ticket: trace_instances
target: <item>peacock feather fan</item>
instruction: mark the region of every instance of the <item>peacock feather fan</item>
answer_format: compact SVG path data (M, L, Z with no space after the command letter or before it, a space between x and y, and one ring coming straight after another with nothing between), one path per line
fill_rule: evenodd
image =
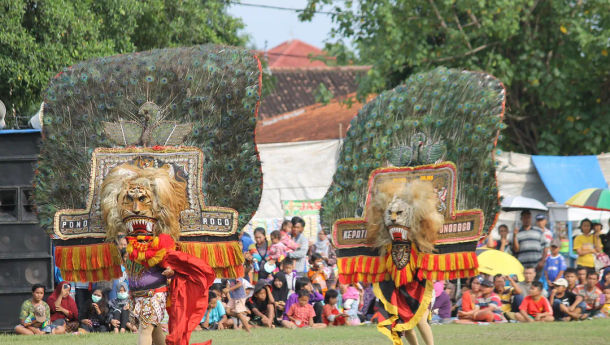
M239 48L213 45L204 45L185 48L161 49L138 53L93 59L65 69L52 80L46 93L43 121L43 142L37 168L35 196L41 225L50 232L54 214L61 209L81 209L86 206L92 151L99 147L132 146L140 136L151 145L183 142L182 145L199 147L206 156L203 171L203 189L206 204L230 207L239 211L239 230L245 225L257 208L261 197L262 173L254 136L260 93L260 63L251 51ZM150 111L149 120L159 122L153 127L154 135L168 140L154 141L151 133L143 133L136 120L142 109ZM122 125L125 135L117 139L107 135L117 123ZM179 139L171 135L180 132ZM189 130L181 127L186 122ZM144 106L149 101L152 107Z
M480 208L485 212L485 230L493 225L499 206L495 170L494 151L499 132L505 126L502 122L506 92L500 81L487 74L442 68L411 76L402 84L391 90L383 92L363 107L352 121L341 149L338 165L331 185L322 201L321 221L325 227L330 227L336 219L362 216L365 201L368 176L376 168L392 165L397 166L413 166L433 163L444 160L455 162L458 170L458 189L457 208L462 210Z

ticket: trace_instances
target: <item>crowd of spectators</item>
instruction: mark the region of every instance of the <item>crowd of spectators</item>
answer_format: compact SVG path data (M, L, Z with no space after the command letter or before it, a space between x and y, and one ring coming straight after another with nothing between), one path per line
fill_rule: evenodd
M303 233L305 221L297 216L290 221L284 221L280 229L267 234L263 228L254 229L253 236L242 234L240 241L245 259L245 276L234 279L217 279L210 288L208 308L197 330L242 329L249 332L252 327L319 328L334 326L355 326L380 320L372 284L362 283L345 285L338 282L337 260L334 248L326 232L320 231L314 241L310 241ZM608 317L610 313L610 267L597 267L603 261L604 239L598 226L587 219L580 222L581 235L574 237L574 251L578 256L575 267L569 267L569 258L560 253L561 239L546 228L546 216L536 216L537 225L531 224L531 213L524 211L521 216L521 226L511 234L507 226L501 224L498 229L499 238L488 237L479 245L500 250L514 255L524 266L523 281L518 281L515 275L480 275L469 279L435 282L431 323L541 322L582 320L598 317ZM93 284L60 281L45 302L44 298L45 288L41 285L33 285L32 298L24 301L20 313L20 324L14 328L17 334L49 334L99 332L137 332L138 322L131 314L128 285L125 275L116 281ZM120 239L118 245L122 251L126 246L126 239Z

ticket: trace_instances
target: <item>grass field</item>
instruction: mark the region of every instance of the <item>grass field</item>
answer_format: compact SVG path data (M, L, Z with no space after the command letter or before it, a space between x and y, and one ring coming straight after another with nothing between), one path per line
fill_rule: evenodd
M487 345L506 344L536 344L587 345L610 344L610 319L598 319L590 321L564 323L560 322L540 324L457 325L453 324L433 326L436 345L466 345L483 344ZM212 338L214 345L282 345L286 344L305 345L313 344L334 345L369 345L374 344L391 345L390 340L378 332L374 326L362 326L360 327L338 327L319 330L307 329L294 330L282 329L256 329L250 334L240 331L194 332L190 342L204 341ZM89 334L87 335L29 336L0 335L0 344L23 345L137 345L137 335Z

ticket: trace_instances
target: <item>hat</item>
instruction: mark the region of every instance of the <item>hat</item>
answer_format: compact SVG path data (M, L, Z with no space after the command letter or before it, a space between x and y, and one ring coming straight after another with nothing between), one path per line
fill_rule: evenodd
M539 214L537 214L535 218L538 222L538 220L542 220L546 219L546 215L541 213Z
M34 311L35 321L42 323L43 323L47 320L46 313L46 309L43 303L39 303L38 305L34 306Z
M568 283L566 279L562 278L557 278L553 283L553 285L560 286L568 287Z
M245 290L248 289L252 289L253 287L253 286L248 280L244 279L242 279L242 284Z
M492 287L495 285L489 280L484 280L481 282L481 286L488 287Z
M263 279L259 279L261 280L258 280L254 288L254 289L253 293L255 294L266 287L266 286L270 286L270 283Z
M551 241L550 246L553 247L561 248L561 242L560 240L556 238Z

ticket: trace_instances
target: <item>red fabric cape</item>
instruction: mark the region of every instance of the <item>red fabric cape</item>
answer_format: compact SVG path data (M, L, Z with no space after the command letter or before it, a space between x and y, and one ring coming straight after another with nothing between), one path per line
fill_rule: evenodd
M188 345L190 338L192 332L201 321L206 312L208 301L208 291L215 278L215 274L212 268L203 260L183 252L170 250L165 257L161 265L163 267L171 267L175 273L171 280L169 298L167 309L169 317L169 329L170 333L166 336L166 345ZM192 345L204 345L211 344L211 340L204 343L194 344Z

